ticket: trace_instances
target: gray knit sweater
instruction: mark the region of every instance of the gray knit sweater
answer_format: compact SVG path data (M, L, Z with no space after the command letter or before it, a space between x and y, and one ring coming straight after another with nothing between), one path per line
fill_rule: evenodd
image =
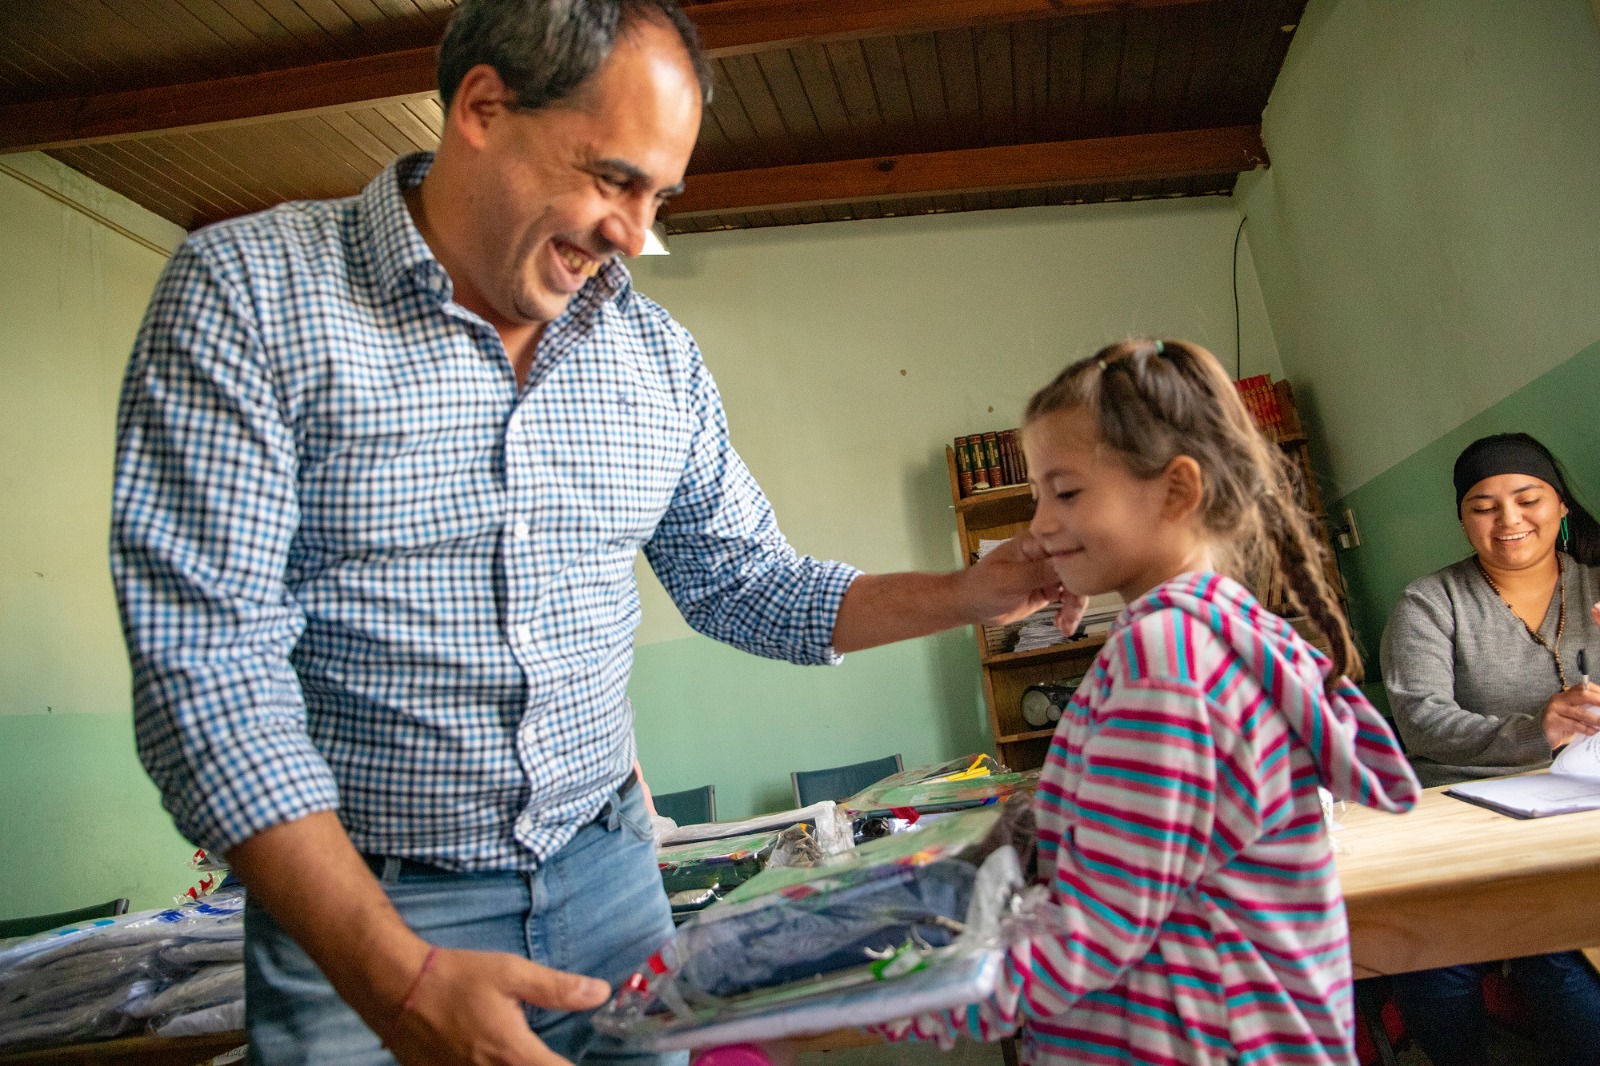
M1539 723L1539 712L1561 686L1551 653L1533 641L1522 622L1484 580L1472 556L1411 583L1391 613L1382 642L1383 679L1400 734L1424 785L1446 784L1470 778L1498 776L1548 765L1553 755ZM1600 567L1582 566L1563 554L1567 625L1559 648L1569 683L1578 684L1577 650L1586 647L1590 669L1600 678L1600 634L1588 611L1600 597ZM1546 641L1554 645L1560 597L1554 595L1539 631Z

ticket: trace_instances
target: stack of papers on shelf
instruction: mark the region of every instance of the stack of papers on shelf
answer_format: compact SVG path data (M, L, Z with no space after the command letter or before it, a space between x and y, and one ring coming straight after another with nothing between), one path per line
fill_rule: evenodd
M1060 606L1052 604L1020 621L1004 626L986 626L985 632L988 651L992 654L1038 650L1065 642L1069 638L1056 628L1055 621ZM1115 591L1091 597L1074 637L1106 633L1125 607L1124 599ZM979 540L977 554L980 559L1005 541L999 540Z
M1024 620L1018 631L1016 641L1011 650L1018 652L1036 650L1064 642L1068 638L1055 626L1055 619L1060 610L1056 604L1034 613Z

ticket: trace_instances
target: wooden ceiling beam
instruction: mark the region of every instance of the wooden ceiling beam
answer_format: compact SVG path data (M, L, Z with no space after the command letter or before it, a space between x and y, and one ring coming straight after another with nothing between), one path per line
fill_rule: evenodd
M294 117L427 95L435 89L436 48L432 46L184 84L0 106L0 152L42 150ZM711 0L684 8L700 30L707 52L714 58L835 40L927 32L944 28L1082 14L1107 10L1171 6L1204 0Z
M291 118L430 95L436 87L434 68L437 49L433 46L193 83L80 97L0 106L0 153L50 149Z
M1123 10L1173 6L1205 0L842 0L712 0L684 8L700 32L702 44L713 58L840 40L930 32L942 29Z
M669 220L735 212L784 209L882 199L1015 190L1092 183L1154 180L1242 172L1267 166L1269 160L1256 125L878 157L689 176L685 192L672 200L666 214Z

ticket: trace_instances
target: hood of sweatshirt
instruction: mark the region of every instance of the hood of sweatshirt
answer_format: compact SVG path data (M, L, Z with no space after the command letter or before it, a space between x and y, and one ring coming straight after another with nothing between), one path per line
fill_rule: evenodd
M1230 578L1213 572L1186 573L1162 584L1129 606L1123 620L1130 623L1142 616L1163 609L1177 609L1198 620L1234 651L1242 668L1251 673L1286 719L1301 745L1310 753L1321 779L1320 783L1337 797L1388 812L1408 811L1419 799L1420 786L1388 723L1349 679L1341 677L1330 697L1323 681L1332 668L1331 661L1296 632L1286 620L1266 610L1246 588Z

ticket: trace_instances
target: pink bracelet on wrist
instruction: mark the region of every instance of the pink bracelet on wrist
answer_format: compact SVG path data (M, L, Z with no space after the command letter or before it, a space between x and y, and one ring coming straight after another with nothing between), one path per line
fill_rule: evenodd
M416 976L410 986L395 1016L381 1042L383 1047L388 1048L397 1032L406 1013L411 1007L424 977L432 967L440 949L436 946L430 945L429 950Z

